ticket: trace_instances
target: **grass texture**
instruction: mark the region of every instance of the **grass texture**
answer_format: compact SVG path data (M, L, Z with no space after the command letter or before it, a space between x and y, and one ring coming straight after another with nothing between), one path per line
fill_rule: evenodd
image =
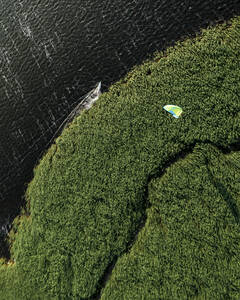
M239 299L240 291L240 232L239 228L240 220L240 180L236 176L240 169L240 152L225 156L211 145L196 145L193 152L169 167L161 178L153 179L149 185L149 200L152 206L147 209L147 220L146 224L139 234L136 242L129 252L123 255L116 264L111 277L103 291L102 300L111 299L233 299Z
M240 139L240 17L228 23L204 30L195 38L180 42L134 69L102 95L91 110L83 112L62 134L43 157L34 171L34 177L26 190L27 208L15 221L9 237L11 248L11 259L8 263L2 259L0 263L0 299L94 299L98 297L105 300L124 299L240 299L240 246L239 223L240 197L240 154L234 147ZM183 113L178 120L162 108L165 104L174 104L182 107ZM112 274L107 274L108 267L116 261ZM145 219L144 226L136 236Z

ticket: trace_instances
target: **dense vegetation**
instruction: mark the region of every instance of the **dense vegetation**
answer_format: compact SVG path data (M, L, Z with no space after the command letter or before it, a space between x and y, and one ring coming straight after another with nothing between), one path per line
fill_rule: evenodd
M119 82L113 85L108 92L103 94L91 110L83 112L62 134L51 147L35 169L34 178L26 190L27 208L16 221L9 238L11 246L11 260L7 264L3 259L0 263L0 299L85 299L96 296L103 284L108 266L117 259L113 272L102 291L102 299L186 299L190 297L213 299L240 299L240 238L239 231L240 185L239 175L240 161L239 153L230 146L240 141L240 51L240 18L236 18L231 24L225 24L206 30L194 40L187 40L155 56L153 60L138 66ZM178 120L161 108L166 104L175 104L183 107L183 113ZM142 223L147 218L146 224L135 241L136 235Z
M240 206L240 152L225 156L210 145L197 145L192 154L170 166L161 178L153 179L149 185L149 200L152 206L147 211L147 222L129 253L125 254L119 259L107 284L101 299L234 299L239 299L240 293L240 232L239 228L240 220L239 210Z

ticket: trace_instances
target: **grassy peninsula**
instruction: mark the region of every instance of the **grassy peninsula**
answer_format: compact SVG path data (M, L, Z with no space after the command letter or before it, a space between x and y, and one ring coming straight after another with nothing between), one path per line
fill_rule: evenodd
M27 208L15 221L9 239L11 246L11 261L0 260L0 299L99 299L103 300L134 299L240 299L240 146L240 17L230 22L204 30L195 38L180 42L134 69L124 78L112 86L108 92L102 95L91 110L83 112L61 135L43 157L34 171L34 177L26 190ZM174 104L182 107L183 113L178 120L161 108L167 104Z

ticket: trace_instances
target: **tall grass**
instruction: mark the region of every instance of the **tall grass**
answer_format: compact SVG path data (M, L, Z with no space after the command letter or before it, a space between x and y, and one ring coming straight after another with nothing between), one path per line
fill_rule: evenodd
M167 297L204 295L215 298L224 295L235 297L239 290L239 238L235 214L239 210L238 186L230 182L238 182L239 171L228 164L218 172L217 155L224 160L220 150L240 140L240 68L240 18L235 18L231 25L225 24L204 31L197 38L180 43L134 69L123 79L112 86L108 92L103 94L93 108L74 120L51 147L34 171L34 178L28 187L26 195L28 210L16 221L10 234L11 252L11 264L0 263L0 299L86 299L100 292L107 267L117 258L120 258L102 294L103 299L117 299L123 293L125 299L142 299L143 295L150 299L160 294ZM191 156L169 168L171 175L160 176L166 166L181 153L194 151ZM183 108L183 113L179 119L175 119L161 108L166 104L176 104ZM147 222L136 243L130 248L142 222L147 216ZM224 172L224 180L218 177ZM236 189L232 194L229 186ZM169 232L167 239L164 230ZM119 278L125 283L120 285ZM225 223L221 220L225 214ZM147 283L147 273L150 277ZM227 177L226 172L232 173Z
M240 220L240 182L239 178L240 156L239 152L228 155L224 155L214 147L200 144L195 147L193 152L185 158L178 161L169 167L161 178L153 179L149 184L149 200L152 206L147 211L147 221L136 242L128 253L124 254L119 259L103 292L101 299L194 299L239 299L240 293L240 232L239 228Z

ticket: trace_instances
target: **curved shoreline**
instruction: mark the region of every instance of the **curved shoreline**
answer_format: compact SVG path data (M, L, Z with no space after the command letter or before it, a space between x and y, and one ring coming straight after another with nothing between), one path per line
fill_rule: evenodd
M194 37L202 28L227 20L240 12L238 1L195 1L190 4L188 1L177 0L172 3L165 1L150 1L146 3L135 1L122 1L114 4L107 1L100 3L93 1L79 4L63 5L66 1L56 6L52 1L44 0L38 3L26 1L22 6L17 2L3 1L3 8L0 13L1 17L2 47L1 54L4 62L2 72L7 77L7 82L3 79L0 90L1 103L9 103L8 94L11 100L10 107L3 104L5 117L0 122L0 126L3 130L1 140L3 146L0 150L1 170L0 190L1 207L7 207L15 215L20 212L25 184L32 179L32 171L39 155L45 148L57 128L68 112L73 108L75 99L87 92L95 82L101 79L107 87L119 80L135 65L140 64L157 50L160 51L172 45L178 40L190 36ZM38 11L45 11L35 19L33 12L38 15ZM126 4L125 10L122 3ZM7 153L8 160L5 159Z
M56 263L55 255L45 257L46 244L50 252L53 245L57 256L61 263L58 268L61 275L62 265L68 273L60 280L70 280L73 287L81 292L81 297L87 298L89 294L94 294L94 284L98 285L97 275L100 279L113 256L120 256L127 248L142 220L146 203L145 186L146 178L152 178L164 168L164 164L172 163L171 157L177 156L181 151L198 143L220 147L226 152L239 148L238 113L237 114L238 102L224 104L224 99L228 99L229 95L225 94L221 97L220 89L216 90L218 76L210 70L204 58L202 68L206 71L201 73L208 76L199 77L198 61L200 53L209 54L210 65L218 64L220 75L225 69L225 52L232 55L229 61L232 76L239 76L233 65L235 47L229 48L227 41L231 42L228 32L237 35L232 28L220 26L206 32L194 42L190 40L185 41L183 49L181 44L158 55L159 65L155 62L147 62L134 70L123 80L111 87L96 105L94 110L83 114L73 122L72 126L61 135L42 159L35 170L35 176L28 188L27 198L31 203L28 213L32 214L35 224L29 224L23 220L22 224L12 250L18 258L18 263L27 267L25 260L38 267L38 258L41 267L47 271ZM170 99L176 99L184 108L184 116L176 120L162 112L163 103ZM219 51L221 60L214 61L208 46L212 43L218 44L221 40ZM230 94L234 94L234 88L231 84L230 77L225 77L224 93L227 85ZM212 96L211 101L201 96L202 88L205 93L205 80L207 80L208 93ZM85 283L88 279L88 272L94 274L94 281L89 288ZM197 87L198 91L192 90L193 94L188 94L187 85ZM196 69L187 65L196 59ZM212 118L212 106L218 110ZM40 243L39 248L35 248L33 241ZM84 250L94 253L90 258ZM228 105L234 105L236 112L230 109ZM199 51L199 55L192 55L192 51ZM45 290L51 283L45 282ZM237 27L237 19L232 23ZM219 98L223 101L215 105ZM71 293L78 293L72 288ZM145 88L149 84L149 91ZM121 86L125 79L126 84Z

